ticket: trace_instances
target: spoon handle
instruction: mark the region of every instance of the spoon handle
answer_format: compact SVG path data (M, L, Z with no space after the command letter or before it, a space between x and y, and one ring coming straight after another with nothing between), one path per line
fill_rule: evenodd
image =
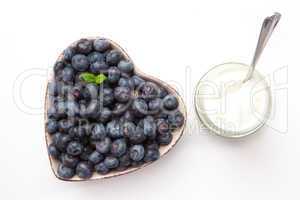
M262 25L261 30L256 48L254 56L252 61L251 66L245 79L244 78L244 82L245 82L250 79L254 71L256 65L263 51L263 50L267 43L272 33L275 28L281 17L281 14L276 12L273 15L265 18Z

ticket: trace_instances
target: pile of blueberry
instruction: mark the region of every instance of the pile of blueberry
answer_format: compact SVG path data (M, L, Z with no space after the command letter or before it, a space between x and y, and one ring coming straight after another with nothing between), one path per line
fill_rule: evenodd
M51 139L48 149L50 156L59 162L57 173L61 178L69 179L76 175L83 179L89 179L94 173L106 174L114 170L122 171L130 167L136 167L145 163L157 160L160 156L159 149L161 145L168 145L172 140L172 132L183 125L184 117L178 109L179 102L175 96L171 94L162 86L135 74L134 65L116 48L106 39L100 38L96 39L82 39L65 49L61 57L54 66L54 79L48 84L48 104L46 130ZM82 80L82 73L100 74L104 76L105 80L99 84Z

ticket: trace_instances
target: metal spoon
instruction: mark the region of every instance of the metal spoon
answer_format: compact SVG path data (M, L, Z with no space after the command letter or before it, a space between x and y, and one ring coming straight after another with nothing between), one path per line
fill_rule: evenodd
M266 17L263 22L261 30L258 41L253 59L251 64L251 68L250 68L246 77L243 82L245 82L251 78L254 71L256 65L263 51L263 50L267 43L272 33L275 28L281 17L281 14L277 12L275 12L272 16Z

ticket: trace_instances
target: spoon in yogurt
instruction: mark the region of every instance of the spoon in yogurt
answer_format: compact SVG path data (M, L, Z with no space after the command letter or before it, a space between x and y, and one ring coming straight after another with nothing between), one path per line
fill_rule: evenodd
M264 19L253 59L251 65L235 62L224 63L214 67L201 78L196 88L195 99L195 106L198 116L205 127L210 131L218 135L229 138L240 138L254 133L265 124L270 115L272 106L272 97L270 87L264 76L259 73L255 68L259 58L272 33L280 19L281 15L276 13Z
M254 71L256 65L267 43L275 28L279 21L281 17L281 14L277 12L276 11L273 15L265 18L262 25L261 30L256 48L253 59L252 60L250 67L251 66L246 77L243 82L245 82L249 80L251 78Z

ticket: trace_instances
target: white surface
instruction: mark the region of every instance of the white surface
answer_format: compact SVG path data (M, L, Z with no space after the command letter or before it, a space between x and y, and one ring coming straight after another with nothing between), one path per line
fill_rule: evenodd
M245 136L255 132L264 124L270 115L272 106L271 101L271 89L264 77L255 69L250 80L243 82L251 66L239 63L230 62L215 66L201 78L195 89L195 106L202 123L213 132L222 136L235 138Z
M263 1L259 0L245 1L188 1L112 1L35 1L31 0L21 1L0 1L0 54L2 71L0 81L1 116L0 153L0 189L1 199L38 199L49 200L70 199L74 200L111 199L203 199L208 200L223 199L234 200L273 199L299 199L300 157L298 120L300 115L299 102L299 43L300 30L299 25L300 13L297 1ZM188 125L185 135L175 148L165 157L151 166L132 174L108 180L85 183L66 183L55 179L50 169L43 134L43 115L28 115L28 111L38 113L40 109L28 109L21 105L19 97L14 98L19 106L14 103L13 93L13 85L19 74L27 70L31 74L45 74L43 70L51 67L59 53L70 43L82 37L99 35L109 37L117 42L126 49L136 64L150 74L167 81L178 87L185 99L189 114ZM257 66L261 73L273 75L275 82L277 106L268 127L264 127L259 134L236 140L228 140L217 136L209 135L202 129L194 111L193 100L194 87L199 78L214 65L229 61L250 62L263 18L278 10L283 16ZM35 108L42 108L46 76L31 76L23 83L22 96L25 104ZM23 73L21 79L28 75Z

